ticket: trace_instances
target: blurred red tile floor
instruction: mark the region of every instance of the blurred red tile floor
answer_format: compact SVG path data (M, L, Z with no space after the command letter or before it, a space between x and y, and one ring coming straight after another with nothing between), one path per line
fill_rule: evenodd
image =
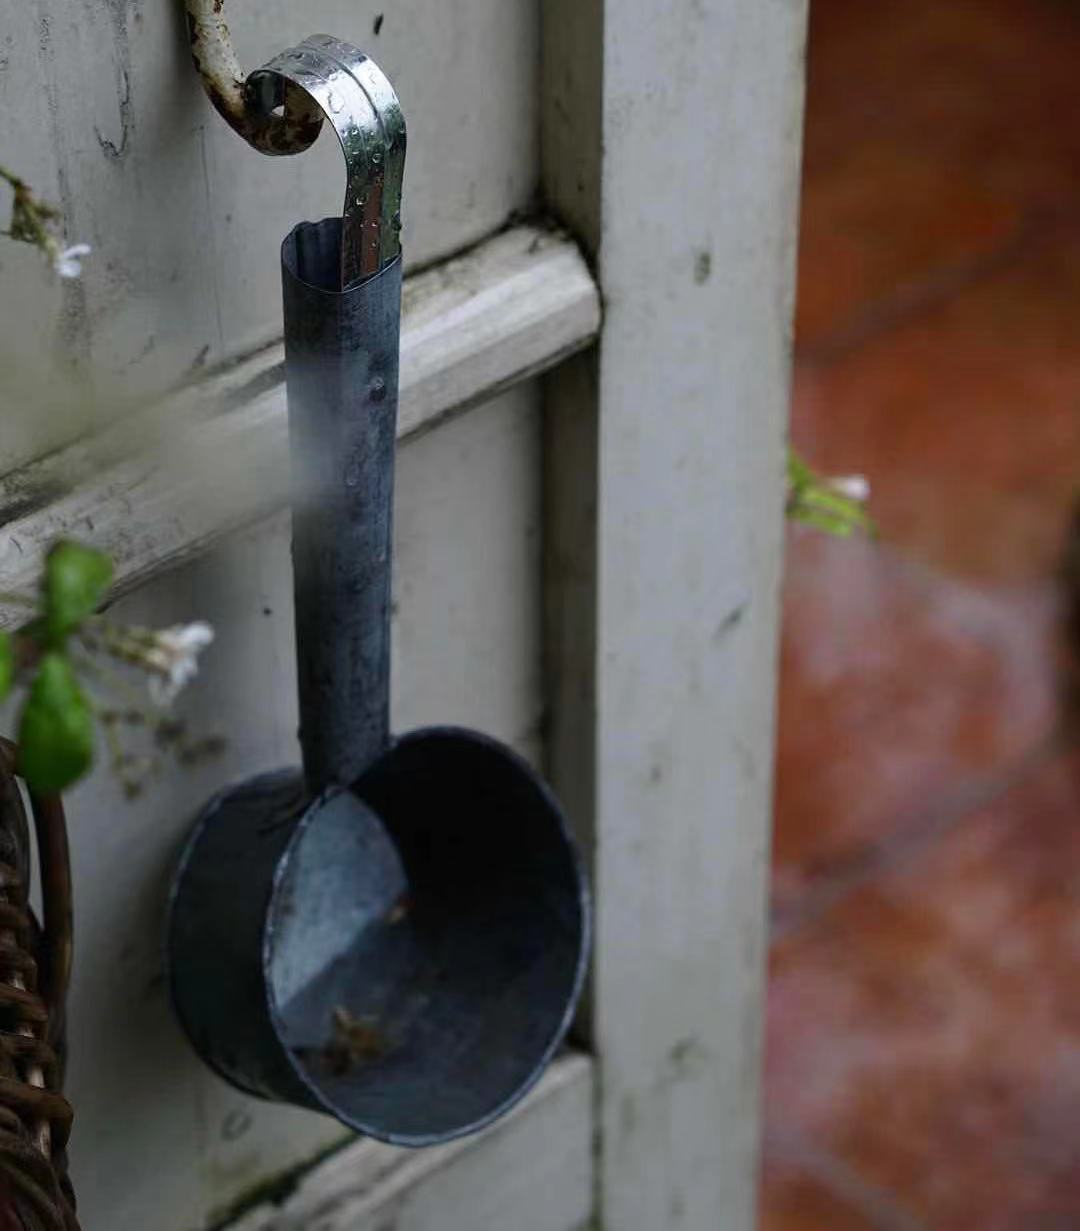
M1080 475L1080 0L812 0L793 438L808 459L827 473L867 473L880 542L837 542L797 528L790 533L785 589L761 1231L1062 1231L1080 1221L1080 955L1080 746L1061 572Z

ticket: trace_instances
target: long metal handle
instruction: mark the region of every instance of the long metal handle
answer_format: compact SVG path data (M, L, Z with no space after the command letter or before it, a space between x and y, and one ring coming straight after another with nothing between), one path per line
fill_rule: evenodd
M318 224L302 224L286 239L282 253L287 383L293 480L293 557L301 744L307 785L315 792L333 783L350 785L387 746L389 733L391 554L401 278L401 257L344 294L335 290L340 248L341 219L330 219Z
M297 631L297 668L304 775L311 790L351 783L386 749L389 740L390 586L401 288L400 226L401 184L405 167L405 119L393 87L372 59L329 34L314 34L250 75L246 87L250 111L271 115L298 90L319 106L334 128L346 161L345 205L341 217L299 225L282 245L284 335L293 479L293 581Z
M286 366L293 481L293 555L301 745L307 786L315 792L335 783L349 786L388 745L392 516L401 290L400 209L406 135L403 115L393 88L377 66L360 51L328 36L314 35L249 76L247 88L254 105L270 115L291 90L301 90L320 107L335 128L346 159L347 183L343 216L296 227L282 247Z
M307 785L316 792L333 783L350 785L387 746L389 735L389 644L393 470L396 423L401 282L400 215L406 140L405 118L393 87L377 65L356 48L329 35L314 35L278 55L244 81L224 27L221 0L186 0L194 56L214 105L243 137L266 154L292 154L307 148L319 133L324 115L334 127L346 161L346 191L342 217L297 227L282 246L286 367L293 479L293 553L301 743Z

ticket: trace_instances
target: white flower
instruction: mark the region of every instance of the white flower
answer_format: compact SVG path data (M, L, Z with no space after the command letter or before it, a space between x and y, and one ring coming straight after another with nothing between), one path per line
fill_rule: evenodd
M67 279L78 278L82 272L82 258L91 254L92 248L88 243L78 243L56 252L53 261L54 270L59 277Z
M149 686L152 699L159 705L168 705L192 677L198 673L198 654L214 640L213 628L205 622L200 621L189 624L175 626L157 631L143 653L143 662L151 671Z
M857 503L863 504L868 501L871 489L868 479L864 475L853 474L855 475L840 476L828 479L828 487L837 494Z

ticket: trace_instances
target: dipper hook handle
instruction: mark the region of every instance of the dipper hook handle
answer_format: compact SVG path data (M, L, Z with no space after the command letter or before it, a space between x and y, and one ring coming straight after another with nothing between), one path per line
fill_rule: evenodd
M222 16L223 0L186 0L193 56L211 102L234 130L260 152L273 155L294 154L310 148L327 118L338 136L346 162L346 189L342 220L341 289L346 290L385 267L400 253L401 200L406 144L406 127L401 105L389 80L375 62L352 45L328 35L315 34L281 53L244 79Z

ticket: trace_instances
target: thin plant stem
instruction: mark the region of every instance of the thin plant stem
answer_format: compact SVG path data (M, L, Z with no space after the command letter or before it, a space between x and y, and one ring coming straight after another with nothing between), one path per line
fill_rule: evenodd
M31 597L26 595L8 591L0 591L0 604L23 607L23 608L32 610L37 608L37 600Z

